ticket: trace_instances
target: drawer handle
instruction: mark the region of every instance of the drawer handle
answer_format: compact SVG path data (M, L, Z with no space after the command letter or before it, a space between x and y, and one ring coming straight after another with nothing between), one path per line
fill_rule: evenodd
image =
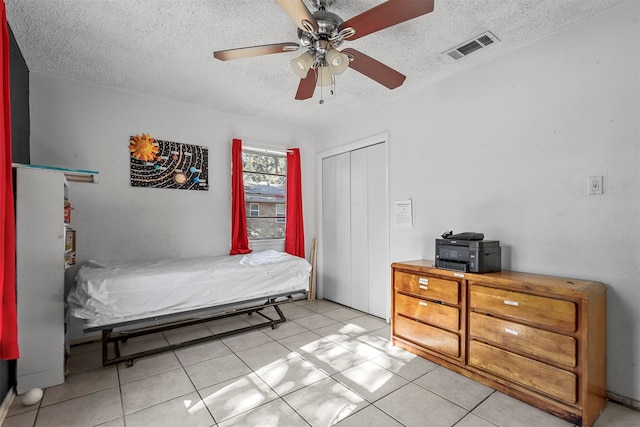
M426 306L428 305L427 302L421 301L420 300L419 305L427 307Z
M423 290L428 290L428 286L424 285L419 285L419 288Z
M429 281L428 278L419 278L419 284L424 285L428 285Z
M517 306L520 304L516 301L506 300L504 300L504 304L513 306Z
M517 331L513 330L514 329L505 328L505 332L510 334L513 335L517 336L519 335Z

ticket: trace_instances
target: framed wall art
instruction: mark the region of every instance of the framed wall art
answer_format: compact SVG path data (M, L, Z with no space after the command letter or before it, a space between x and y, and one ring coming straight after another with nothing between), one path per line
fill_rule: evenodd
M208 190L208 147L155 139L148 134L131 136L129 141L130 163L130 175L131 185L137 187L146 187L193 190Z

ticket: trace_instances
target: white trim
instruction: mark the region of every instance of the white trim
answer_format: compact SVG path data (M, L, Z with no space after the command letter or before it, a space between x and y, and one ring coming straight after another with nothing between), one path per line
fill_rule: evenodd
M342 146L331 149L318 153L320 160L319 164L321 165L324 158L330 157L352 151L363 148L380 143L389 142L388 132L384 132L379 134Z
M386 144L386 148L385 183L386 217L387 217L385 230L387 243L386 252L387 264L389 267L389 278L390 274L390 209L390 175L389 170L390 166L390 153L389 132L385 132L360 140L338 147L321 152L317 154L317 164L316 168L317 182L316 206L318 206L317 213L317 224L318 246L320 249L323 241L322 228L322 210L323 212L322 197L323 192L322 183L322 163L325 158L331 157L356 150L383 143ZM322 273L323 269L322 250L319 250L317 254L317 295L318 299L323 299L323 277ZM387 294L387 307L386 322L390 323L390 290Z
M242 142L242 149L248 151L259 152L267 154L279 155L285 157L287 156L287 153L291 153L294 151L284 148L279 148L263 146L263 142L258 142L258 146L251 142L249 142L249 145L245 145L245 140L242 138L233 138L236 139L240 139ZM233 143L233 139L229 141L230 146Z
M242 149L243 151L247 151L256 152L260 153L273 155L277 156L286 157L288 152L289 153L294 152L290 150L282 151L274 150L266 148L258 147L244 146L243 144Z

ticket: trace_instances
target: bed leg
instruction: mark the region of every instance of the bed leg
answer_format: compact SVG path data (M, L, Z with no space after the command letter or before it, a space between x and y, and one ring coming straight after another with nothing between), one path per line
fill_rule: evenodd
M121 357L118 338L117 337L114 341L113 339L114 354L116 358L120 358Z
M286 322L286 318L284 314L280 308L279 305L274 305L274 307L279 316L280 320L274 322L271 326L274 331L278 326L280 322L281 323Z
M103 330L102 333L102 366L106 366L108 359L108 343L110 334L110 330Z

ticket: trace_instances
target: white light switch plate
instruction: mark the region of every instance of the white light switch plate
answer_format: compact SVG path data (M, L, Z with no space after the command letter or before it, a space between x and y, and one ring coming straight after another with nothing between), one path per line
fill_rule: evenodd
M592 176L588 177L588 195L599 195L603 194L603 176Z

